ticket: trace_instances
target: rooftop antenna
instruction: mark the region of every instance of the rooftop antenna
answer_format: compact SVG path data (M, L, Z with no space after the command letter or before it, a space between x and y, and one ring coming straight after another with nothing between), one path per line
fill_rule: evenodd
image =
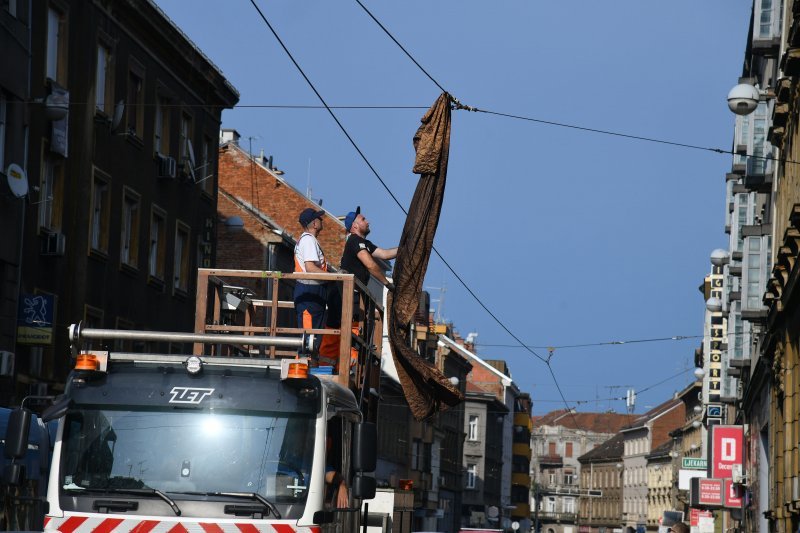
M633 414L635 408L636 394L634 389L628 389L626 396L626 407L628 414Z
M312 190L311 187L311 158L308 158L307 173L307 187L306 194L307 198L311 199Z
M443 319L443 310L445 298L446 288L445 282L442 282L442 287L425 287L426 289L433 290L440 290L440 295L438 299L431 299L431 302L438 302L438 303L434 320L437 323L441 323Z

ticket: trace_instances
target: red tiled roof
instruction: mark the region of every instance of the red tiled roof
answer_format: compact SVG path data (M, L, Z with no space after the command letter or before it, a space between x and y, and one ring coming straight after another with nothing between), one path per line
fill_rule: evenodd
M600 413L582 412L575 412L571 414L567 409L561 409L539 416L532 417L532 421L534 428L546 425L556 426L560 426L572 429L580 429L597 433L615 433L624 427L630 424L637 419L638 415L632 415L609 412Z
M485 388L470 380L468 380L466 386L466 392L469 393L490 394L494 394Z
M634 421L630 425L623 428L624 429L640 427L645 425L650 420L665 412L669 411L678 405L682 405L682 400L673 398L664 402L641 415L638 415Z

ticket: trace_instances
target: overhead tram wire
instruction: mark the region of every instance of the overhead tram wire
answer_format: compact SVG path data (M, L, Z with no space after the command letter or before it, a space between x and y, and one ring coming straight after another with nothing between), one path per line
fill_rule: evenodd
M795 160L750 154L739 154L735 151L677 142L661 139L581 126L512 114L499 112L463 105L454 99L457 108L487 114L565 128L653 143L668 145L676 147L712 152L723 155L739 155L754 160L772 161L783 164L800 164L800 161ZM365 110L427 110L430 106L396 105L329 105L277 104L236 104L229 109L282 109L309 110L320 109ZM42 103L29 100L8 101L8 105L19 104L35 104ZM213 108L218 107L228 109L229 107L222 104L203 104L203 107ZM164 107L186 107L186 104L175 103L173 104L160 104ZM69 106L94 105L88 102L70 102ZM151 103L136 104L145 107L153 107L159 104Z
M622 345L638 343L660 342L667 341L678 341L701 338L704 338L704 335L695 335L689 336L678 335L674 336L658 338L612 341L590 343L569 345L552 346L541 346L525 345L535 349L546 349L550 350L572 348L594 347L612 345ZM481 343L476 343L475 346L480 347L523 348L523 346L515 344L503 344Z
M735 151L700 146L691 144L668 141L647 137L621 133L605 130L578 126L557 122L492 111L469 106L463 106L456 100L458 108L481 113L534 122L549 125L614 136L636 140L657 143L690 149L708 151L723 154L736 155ZM354 0L364 11L406 55L437 87L448 94L453 93L444 89L440 83L433 78L392 34L369 10L360 0ZM798 162L778 159L765 156L746 155L751 158L778 161L782 163L791 163L798 164Z
M517 337L484 305L444 259L435 247L433 247L434 252L459 281L475 299L511 337L527 350L546 364L561 398L568 409L576 426L580 427L572 411L569 407L551 365L551 359L553 355L553 349L548 350L550 355L545 359L524 343ZM367 14L406 55L439 89L448 94L453 94L448 91L425 70L421 65L372 13L366 7L360 0L354 0ZM481 111L475 107L464 106L454 98L458 108L476 112ZM635 136L620 134L620 136L628 138L635 138ZM719 149L709 149L714 152L725 153ZM587 131L595 131L588 128L578 128ZM610 133L598 129L597 133ZM494 112L486 112L491 114L502 115ZM524 119L524 117L517 116L513 118ZM641 138L638 140L651 140L653 139ZM684 145L690 149L693 145ZM557 122L552 125L562 125Z
M289 58L303 77L343 133L362 159L403 213L408 214L406 210L370 162L354 140L344 127L311 81L300 66L254 0L249 0ZM477 296L438 251L434 246L432 249L449 270L476 301L511 337L522 345L525 345L517 336L513 334L503 322L499 320ZM570 412L576 427L580 427L567 403L557 379L550 365L550 360L544 358L533 350L526 347L527 351L546 364L561 398ZM446 90L442 92L449 94Z

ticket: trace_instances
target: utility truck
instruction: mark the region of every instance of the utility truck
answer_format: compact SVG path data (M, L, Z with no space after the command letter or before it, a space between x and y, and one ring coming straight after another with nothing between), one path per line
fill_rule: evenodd
M376 431L382 310L382 306L349 274L308 274L199 269L195 332L122 331L70 326L69 337L74 366L63 392L42 415L43 420L58 420L47 492L45 529L66 533L89 531L184 531L355 532L363 524L362 510L375 493ZM297 278L323 280L340 288L342 327L305 331L278 317L283 309L292 313L293 302L279 298ZM340 361L336 368L315 368L309 356L317 335L340 336ZM11 417L6 448L12 458L23 455L32 416L28 409L20 409ZM346 484L348 503L344 509L334 503L341 478ZM7 483L20 483L25 473L12 465L5 473ZM157 354L151 346L169 346ZM338 478L333 487L326 475Z

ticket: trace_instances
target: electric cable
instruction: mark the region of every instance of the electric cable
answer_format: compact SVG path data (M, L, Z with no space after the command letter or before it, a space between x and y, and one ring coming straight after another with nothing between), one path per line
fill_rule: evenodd
M426 76L443 92L445 93L452 94L448 91L425 70L421 65L402 45L388 30L364 5L360 0L355 0L368 15L389 37Z
M266 17L254 0L249 0L287 55L331 116L351 144L390 196L405 214L409 214L394 194L338 119L335 114L328 106L324 99L290 52ZM438 251L435 247L431 247L434 252L456 278L490 316L515 340L524 345L520 339L509 330L507 326L494 315L469 287ZM565 401L565 405L569 408L549 360L544 358L530 348L525 348L532 354L546 364L560 396ZM576 427L580 427L576 420L570 410Z
M783 164L800 164L800 161L763 155L747 154L740 154L734 151L679 142L594 128L495 111L462 105L456 100L455 108L508 118L588 132L690 149L713 152L717 154L739 156L755 160L772 161ZM383 110L426 110L430 106L396 105L330 105L326 106L297 104L237 104L229 107L223 104L204 104L204 108L241 109L308 109ZM7 104L43 104L43 102L28 100L13 100ZM185 108L187 104L181 103L161 103L161 107ZM69 106L95 105L89 102L70 102ZM153 107L160 104L152 103L141 103L134 106Z
M639 343L659 342L668 341L679 341L691 339L704 338L704 335L692 335L688 336L682 335L676 335L676 336L657 338L611 341L579 344L552 346L529 346L532 348L553 350L557 349L576 348L591 347L613 345L621 345ZM492 347L515 348L521 348L522 346L514 344L506 344L476 343L475 346L480 347ZM743 334L731 334L734 335L743 336Z
M482 113L528 121L571 129L614 136L635 140L657 143L690 149L708 151L723 154L737 155L734 151L715 148L704 147L692 144L669 141L648 137L620 133L607 130L578 126L557 122L492 111L469 106L463 106L459 102L457 108ZM435 80L392 34L364 5L360 0L354 0L367 14L425 75L438 87L445 93L454 94L444 89L440 83ZM745 156L756 159L780 161L784 163L790 162L796 164L797 162L785 160L779 160L773 157L750 155Z

